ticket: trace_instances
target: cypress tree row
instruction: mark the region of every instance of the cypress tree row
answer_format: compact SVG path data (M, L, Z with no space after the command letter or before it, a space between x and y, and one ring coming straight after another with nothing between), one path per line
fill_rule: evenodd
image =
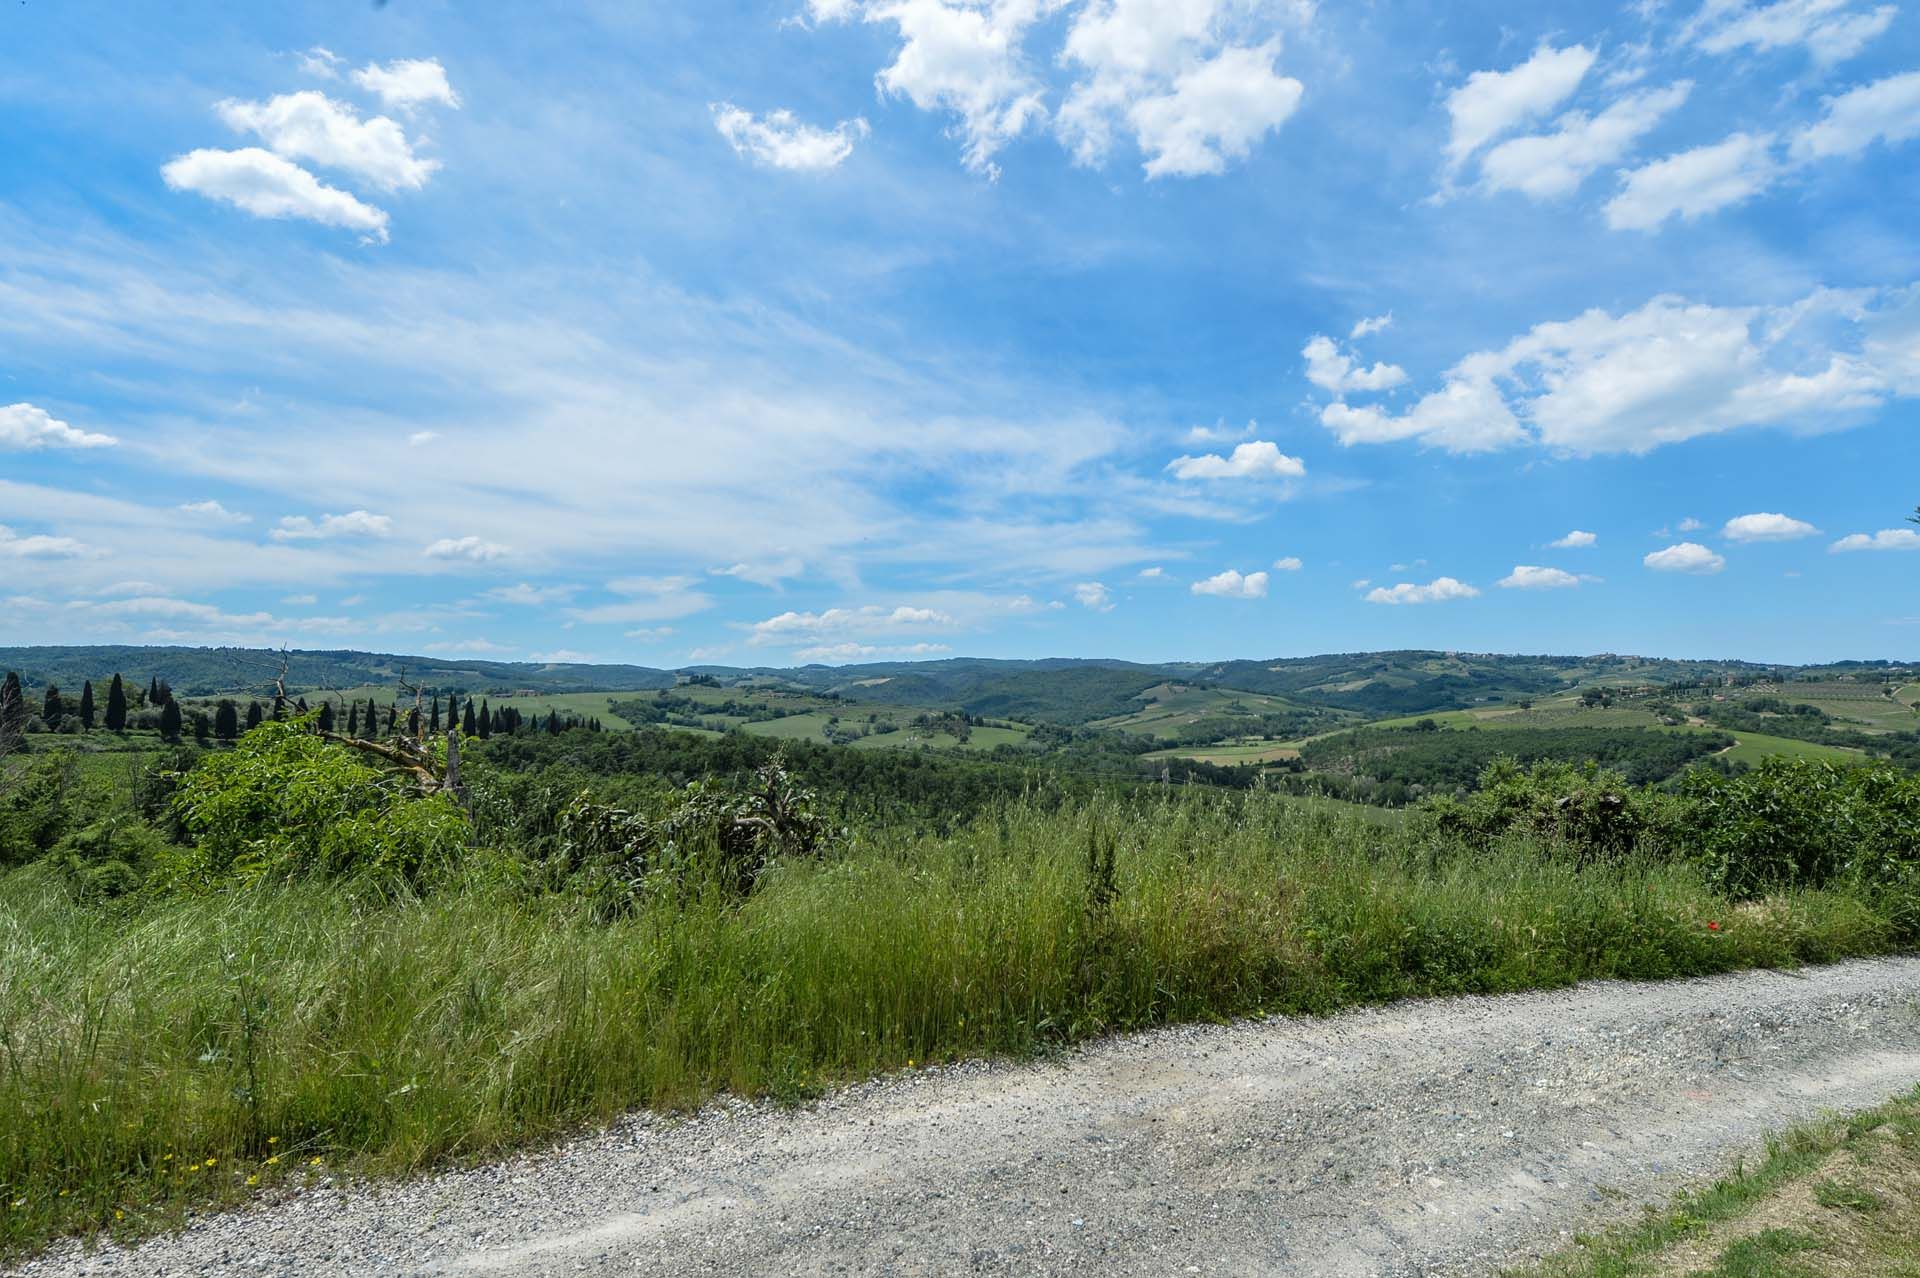
M117 733L125 730L127 715L127 699L121 675L115 672L110 683L104 720L106 729Z
M477 728L479 737L484 740L490 737L492 728L489 709L486 701L482 700L477 718Z
M90 731L95 727L96 710L91 682L89 680L84 682L78 711L82 724L83 729Z
M473 702L470 698L465 707L462 723L462 734L470 737L476 735L477 729L476 713Z

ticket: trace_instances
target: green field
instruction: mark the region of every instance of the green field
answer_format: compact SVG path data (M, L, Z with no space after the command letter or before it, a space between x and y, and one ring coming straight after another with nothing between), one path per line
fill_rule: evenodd
M1737 738L1737 744L1722 754L1728 761L1756 764L1766 757L1779 757L1847 762L1863 762L1866 756L1861 751L1786 738L1740 731L1732 734Z
M1149 687L1135 698L1141 708L1126 714L1097 720L1088 726L1160 737L1174 736L1204 719L1296 713L1303 708L1296 703L1274 695L1170 682Z

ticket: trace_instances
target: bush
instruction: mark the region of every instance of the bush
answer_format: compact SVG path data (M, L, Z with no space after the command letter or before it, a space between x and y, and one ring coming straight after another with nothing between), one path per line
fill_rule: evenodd
M1672 846L1684 813L1672 796L1630 785L1621 773L1589 763L1581 766L1545 760L1526 769L1509 757L1490 764L1479 778L1478 790L1463 800L1437 798L1426 809L1438 831L1484 847L1506 832L1523 832L1573 852L1581 862L1618 857L1638 847L1657 849Z
M1717 885L1731 893L1750 896L1779 886L1820 886L1848 874L1882 886L1911 880L1920 868L1920 779L1885 765L1841 766L1825 761L1770 758L1744 774L1731 778L1701 769L1689 774L1681 790L1689 807L1688 843Z
M417 888L431 871L449 862L466 843L469 830L465 814L446 794L421 795L410 782L369 767L348 750L311 734L304 720L265 723L246 734L232 751L208 756L181 778L171 806L195 845L172 854L168 871L174 886L211 887L269 877L374 875L401 879Z

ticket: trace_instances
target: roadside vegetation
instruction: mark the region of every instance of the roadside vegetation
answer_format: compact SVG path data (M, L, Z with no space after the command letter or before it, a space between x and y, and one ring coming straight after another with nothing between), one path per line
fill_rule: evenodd
M1920 1274L1920 1090L1870 1110L1799 1126L1770 1138L1762 1158L1661 1209L1650 1209L1641 1221L1579 1239L1564 1252L1511 1278L1663 1278L1667 1275L1697 1275L1701 1278L1838 1278L1855 1275L1902 1278Z
M1920 935L1920 780L1897 770L1776 761L1734 778L1699 770L1660 790L1593 766L1498 761L1461 797L1429 801L1389 825L1276 791L1004 765L980 757L795 746L734 733L552 731L531 721L486 740L458 733L464 769L451 778L441 736L356 741L282 705L231 746L156 755L124 784L57 750L0 758L0 1250L14 1255L64 1233L162 1228L188 1207L234 1200L321 1171L388 1175L502 1152L641 1105L690 1106L719 1091L797 1099L863 1074L982 1054L1025 1054L1108 1032L1172 1021L1328 1011L1360 1002L1820 962L1911 947Z

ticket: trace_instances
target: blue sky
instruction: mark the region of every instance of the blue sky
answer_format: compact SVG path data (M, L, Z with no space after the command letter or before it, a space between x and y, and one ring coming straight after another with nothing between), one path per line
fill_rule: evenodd
M1867 0L1652 0L1638 5L1314 4L1309 0L815 0L490 7L430 3L147 6L118 18L38 0L0 10L0 642L278 643L522 659L778 665L958 654L1202 659L1406 647L1806 659L1920 656L1920 532L1902 520L1920 498L1920 12Z

